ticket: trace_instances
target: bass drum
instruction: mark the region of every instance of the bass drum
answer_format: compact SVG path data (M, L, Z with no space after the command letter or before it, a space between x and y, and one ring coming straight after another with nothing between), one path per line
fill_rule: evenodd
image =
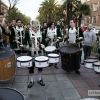
M14 50L13 50L9 48L0 48L0 81L6 81L10 79L15 76L16 69L15 60L15 54Z
M61 66L63 70L67 71L78 70L80 67L80 50L78 46L79 45L68 45L64 46L60 48L61 62Z
M14 89L8 88L0 88L0 100L25 100L23 95L21 93Z

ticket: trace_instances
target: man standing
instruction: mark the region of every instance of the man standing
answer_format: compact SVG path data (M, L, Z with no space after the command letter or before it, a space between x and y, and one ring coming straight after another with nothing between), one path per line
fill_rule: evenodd
M84 53L84 61L89 55L90 57L92 47L93 45L96 41L97 40L96 33L94 33L94 31L92 29L92 24L89 24L87 30L83 32L85 33L83 33L84 37L83 47Z
M76 27L76 21L72 19L71 21L70 19L70 27L68 33L69 39L69 43L72 44L76 44L76 42L77 38L82 37L83 37L83 33L81 29L81 28ZM82 49L81 51L82 46L81 43L79 44L80 48L80 64L81 62ZM79 70L75 70L76 73L79 74L80 74Z
M7 27L3 19L4 17L3 13L0 12L0 47L4 47L5 46L6 47L7 46L6 37L5 35L10 35L7 33L10 33L9 29L7 29Z

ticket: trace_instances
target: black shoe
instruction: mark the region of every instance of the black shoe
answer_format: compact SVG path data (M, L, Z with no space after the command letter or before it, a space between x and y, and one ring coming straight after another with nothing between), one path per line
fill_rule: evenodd
M80 74L79 70L76 70L75 73Z
M100 74L99 72L96 72L96 74Z
M56 65L53 66L57 69L58 69L58 66Z
M35 83L30 81L29 85L28 83L28 88L31 88L33 85Z
M41 81L37 81L41 86L45 86L45 83L44 85L43 80L39 80Z
M53 66L53 64L49 64L49 67Z

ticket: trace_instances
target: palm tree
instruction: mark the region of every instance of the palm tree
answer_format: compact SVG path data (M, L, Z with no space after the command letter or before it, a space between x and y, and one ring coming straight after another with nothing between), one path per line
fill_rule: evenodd
M85 16L92 14L91 13L90 6L89 5L85 3L83 5L80 1L80 3L76 4L76 7L75 5L73 12L74 16L74 18L75 16L78 21L78 26L82 25L81 24L81 21L84 15Z
M40 4L41 6L39 9L39 13L41 13L45 18L49 20L49 21L54 20L56 10L58 5L56 1L57 0L46 0Z

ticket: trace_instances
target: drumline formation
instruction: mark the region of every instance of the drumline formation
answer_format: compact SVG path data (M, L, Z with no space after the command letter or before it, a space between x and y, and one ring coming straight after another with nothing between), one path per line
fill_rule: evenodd
M15 59L15 54L13 58L10 57L12 57L12 53L9 57L6 58L10 58L6 61L7 65L7 68L11 68L12 65L14 67L15 60L18 68L28 68L29 70L29 75L30 73L28 88L30 88L33 86L34 82L34 74L33 76L34 71L34 67L38 68L38 81L37 81L40 85L45 86L45 84L43 81L42 74L43 68L45 68L53 65L57 70L58 68L57 64L60 62L60 55L61 57L61 65L62 69L68 72L73 70L78 74L80 74L79 70L81 62L82 48L83 36L84 38L81 28L79 28L75 26L74 25L70 26L69 30L64 30L66 29L61 30L61 29L58 24L56 27L54 22L49 23L48 28L47 27L46 23L44 23L44 25L41 29L39 21L36 20L31 22L29 26L25 29L23 28L25 27L21 26L21 20L19 19L16 20L16 25L14 25L9 28L10 30L9 34L10 36L10 45L11 49L8 49L11 51L16 53L17 54L24 53L22 52L27 51L27 55L23 55L16 58L18 59ZM85 67L90 68L92 67L93 69L93 65L95 71L99 70L99 68L95 66L98 66L99 64L98 59L88 59L84 61L85 63ZM9 76L12 77L16 74L14 70L16 69L12 68L11 72L7 73L10 74ZM8 77L8 79L4 77L5 78L1 78L3 76L0 76L0 79L1 81L10 79ZM1 52L6 51L1 44ZM0 58L1 62L4 64L4 59ZM74 20L71 20L70 23L71 25L71 21L75 24ZM10 59L14 60L13 61L9 60ZM4 70L3 68L2 66L2 70ZM8 52L7 50L6 54ZM13 73L12 76L11 73ZM6 65L2 65L4 66ZM93 63L90 63L91 62Z

